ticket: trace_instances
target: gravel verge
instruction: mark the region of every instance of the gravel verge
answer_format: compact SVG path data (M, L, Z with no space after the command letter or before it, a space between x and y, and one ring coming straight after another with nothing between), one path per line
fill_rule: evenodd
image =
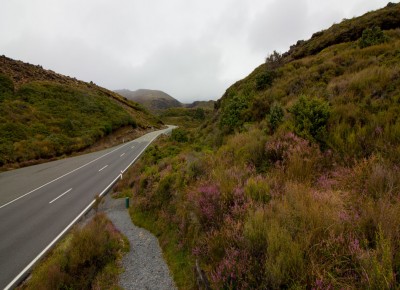
M162 251L156 237L148 231L133 224L125 205L125 199L114 199L107 195L104 198L104 203L99 209L105 212L118 230L127 237L130 243L130 250L122 259L122 267L126 270L119 276L119 285L125 289L177 289L171 275L167 265L162 256Z

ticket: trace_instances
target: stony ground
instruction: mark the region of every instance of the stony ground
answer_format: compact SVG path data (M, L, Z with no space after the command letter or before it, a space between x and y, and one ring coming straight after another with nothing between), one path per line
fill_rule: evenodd
M105 212L117 229L127 237L130 243L130 252L125 255L122 260L122 265L125 270L120 276L119 285L125 289L176 289L176 287L169 270L162 256L162 252L156 237L146 230L138 227L133 224L126 208L124 199L114 199L107 195L100 209Z

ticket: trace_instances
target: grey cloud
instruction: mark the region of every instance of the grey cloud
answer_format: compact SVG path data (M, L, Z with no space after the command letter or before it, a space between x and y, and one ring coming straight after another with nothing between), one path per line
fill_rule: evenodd
M214 1L208 0L153 0L149 1L137 0L84 0L34 0L3 0L0 11L0 53L23 61L41 65L46 68L87 81L91 81L111 89L125 88L134 90L139 88L160 89L185 102L201 99L219 98L230 84L244 77L263 61L266 55L274 50L283 52L297 40L309 38L312 33L328 27L335 22L384 6L381 0L223 0Z
M264 10L260 11L251 27L251 31L249 36L249 40L255 50L264 50L265 53L272 52L274 49L279 51L287 47L288 45L293 44L294 40L303 34L307 26L308 14L308 4L306 0L299 0L295 1L287 0L275 0L274 2L266 6Z
M136 87L145 86L163 90L176 97L183 102L189 102L195 99L204 99L206 100L219 97L227 85L219 80L218 76L221 69L220 63L221 53L217 48L211 46L207 46L200 42L190 42L175 46L165 46L156 51L142 66L133 69L130 81Z

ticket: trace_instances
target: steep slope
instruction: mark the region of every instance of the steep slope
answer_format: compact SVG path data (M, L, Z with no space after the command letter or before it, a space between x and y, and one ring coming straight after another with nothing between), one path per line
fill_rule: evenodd
M11 163L19 163L37 159L47 159L82 150L87 148L107 135L123 127L144 129L160 125L160 121L150 114L139 105L115 93L91 83L87 83L46 70L41 67L13 60L1 55L0 60L0 166Z
M182 105L180 102L164 92L157 90L140 89L135 91L125 90L116 90L117 93L125 97L130 100L137 102L141 104L148 109L154 111L171 108L177 107L181 107Z
M282 55L272 54L265 63L257 68L246 78L232 85L217 103L219 129L226 133L230 133L240 128L247 122L269 120L274 104L278 103L289 114L294 102L301 96L316 97L328 101L333 111L326 126L332 129L324 138L325 145L330 146L348 156L359 155L365 156L376 150L380 150L387 146L381 143L382 138L373 139L375 128L381 128L393 142L397 142L393 135L397 122L397 97L400 93L399 68L399 48L400 4L392 4L382 9L351 20L353 30L360 30L359 26L364 28L366 23L386 23L390 20L391 26L398 29L384 30L382 43L360 48L360 37L352 41L337 33L338 27L342 27L342 23L337 24L326 30L320 35L302 44L303 47L325 47L325 39L322 35L335 35L334 44L317 53L293 60L294 51ZM347 139L351 134L355 139L351 145ZM348 35L348 31L343 31L344 35ZM388 110L384 117L383 110ZM344 20L345 25L349 20ZM288 118L293 116L286 114Z
M160 238L179 286L184 289L190 289L207 277L213 289L398 289L400 273L400 48L400 4L391 4L385 8L351 20L352 30L362 32L347 39L347 30L337 31L338 27L348 27L348 20L331 28L303 43L304 53L297 55L274 53L247 77L231 86L217 103L215 117L199 127L197 134L191 134L181 129L161 140L144 155L141 162L123 182L125 186L121 191L131 193L135 201L131 215L136 224L152 229ZM190 282L194 267L199 276ZM335 36L327 43L326 37Z

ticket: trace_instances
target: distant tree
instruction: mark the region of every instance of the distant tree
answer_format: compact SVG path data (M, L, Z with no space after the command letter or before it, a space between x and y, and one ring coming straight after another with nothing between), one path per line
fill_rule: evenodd
M256 89L259 90L263 90L268 87L272 85L272 83L277 76L277 74L276 69L280 67L281 66L283 62L283 58L281 54L276 51L275 50L272 54L268 55L265 62L265 66L266 68L264 72L257 76L256 81Z
M267 66L267 68L274 70L278 68L282 65L283 61L283 55L278 52L274 50L272 54L268 55L265 62Z
M368 47L374 45L380 44L386 42L388 39L386 35L384 33L379 27L376 26L372 28L373 29L368 28L364 30L360 39L359 40L359 47L362 48Z

